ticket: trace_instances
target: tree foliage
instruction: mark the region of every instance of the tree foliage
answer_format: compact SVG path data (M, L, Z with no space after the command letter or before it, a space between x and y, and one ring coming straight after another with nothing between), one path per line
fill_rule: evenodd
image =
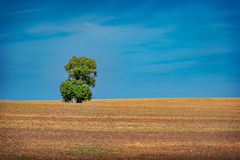
M86 57L79 57L73 56L65 66L64 68L68 74L68 80L63 81L61 85L60 86L60 91L64 101L71 101L75 98L77 102L81 102L86 100L90 100L92 96L91 88L89 87L94 87L96 83L95 77L96 79L97 74L96 67L97 69L96 61L93 59Z
M67 80L65 80L65 82L64 80L60 86L60 89L62 97L63 97L64 101L71 101L72 99L73 96L74 98L73 87L73 83L71 81Z
M96 67L97 67L96 62L94 59L91 59L87 57L79 57L73 56L65 66L65 69L69 75L69 79L72 80L82 80L84 84L86 84L93 87L95 86L95 77L97 76Z
M84 84L82 85L74 85L73 92L75 97L77 101L77 102L81 102L85 100L90 100L92 96L91 90L89 86L90 85Z

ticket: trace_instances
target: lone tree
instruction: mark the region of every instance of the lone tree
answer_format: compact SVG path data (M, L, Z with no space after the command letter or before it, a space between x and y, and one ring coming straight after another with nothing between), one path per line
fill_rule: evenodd
M81 102L86 100L90 100L92 96L92 93L90 87L94 87L96 82L95 77L96 79L97 74L96 70L97 66L95 60L87 57L79 57L73 56L65 66L64 68L68 74L68 79L62 82L60 86L61 95L62 95L64 101L68 102L71 101L76 100L76 102Z

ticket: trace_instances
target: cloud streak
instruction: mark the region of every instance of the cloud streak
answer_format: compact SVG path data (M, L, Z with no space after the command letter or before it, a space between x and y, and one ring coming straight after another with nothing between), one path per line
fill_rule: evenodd
M29 14L38 12L42 12L43 10L44 9L37 8L35 9L29 9L14 11L9 13L8 15L16 16L17 15Z

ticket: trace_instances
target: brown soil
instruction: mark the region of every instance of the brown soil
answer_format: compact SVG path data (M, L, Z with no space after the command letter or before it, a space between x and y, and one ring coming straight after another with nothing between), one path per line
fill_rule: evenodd
M0 101L0 159L107 159L240 159L240 99L235 99L133 99L111 100L95 100L81 104L67 103L60 101Z

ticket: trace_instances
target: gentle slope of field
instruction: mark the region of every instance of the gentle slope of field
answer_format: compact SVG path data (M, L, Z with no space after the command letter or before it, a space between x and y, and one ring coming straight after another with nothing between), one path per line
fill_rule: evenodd
M214 98L200 99L195 98L171 99L164 98L162 99L124 99L102 100L94 100L80 104L70 103L65 103L61 101L0 101L0 159L240 159L240 99L234 98Z

